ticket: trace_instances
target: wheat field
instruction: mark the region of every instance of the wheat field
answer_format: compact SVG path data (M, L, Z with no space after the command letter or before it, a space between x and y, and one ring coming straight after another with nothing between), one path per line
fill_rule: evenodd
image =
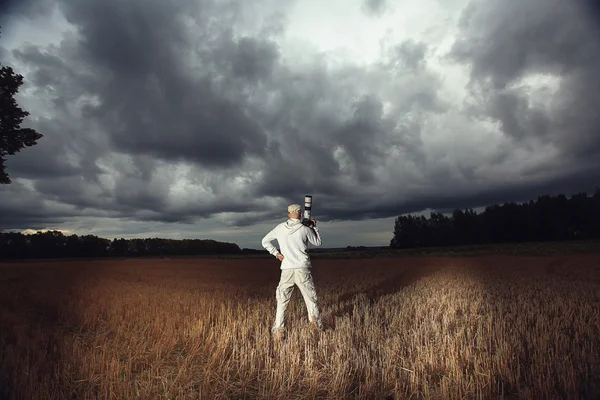
M296 288L287 312L288 337L279 343L269 335L275 312L275 289L280 273L275 259L151 259L0 263L0 399L463 399L525 399L600 398L600 255L574 255L545 257L489 256L462 258L396 258L315 260L313 270L325 331L316 333L309 325L303 300Z

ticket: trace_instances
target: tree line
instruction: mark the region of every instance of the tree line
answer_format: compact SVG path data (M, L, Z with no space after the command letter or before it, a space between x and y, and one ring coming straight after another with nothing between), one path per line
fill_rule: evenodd
M391 248L409 248L537 241L562 241L600 239L600 188L591 195L577 193L568 198L562 194L555 196L546 195L522 204L511 202L487 206L480 214L470 208L454 210L451 215L445 215L440 212L431 212L429 217L409 214L395 218L394 235L390 243ZM17 232L0 233L0 259L102 257L185 256L220 254L263 254L264 250L242 249L236 244L208 239L166 239L160 238L108 239L90 235L66 235L59 231L46 231L33 234L24 234Z
M33 234L24 234L17 232L0 233L0 259L47 258L108 257L174 256L224 254L235 254L247 252L246 248L242 251L237 244L206 239L185 239L181 240L157 238L114 239L112 240L91 235L66 235L59 231L46 231Z
M397 217L394 226L394 235L390 242L391 248L408 248L521 242L587 240L600 238L600 189L596 189L593 195L578 192L569 198L563 194L539 196L536 200L522 203L509 202L502 204L489 205L479 214L470 208L454 210L451 215L445 215L439 212L431 212L429 218L422 215L417 216L410 214Z

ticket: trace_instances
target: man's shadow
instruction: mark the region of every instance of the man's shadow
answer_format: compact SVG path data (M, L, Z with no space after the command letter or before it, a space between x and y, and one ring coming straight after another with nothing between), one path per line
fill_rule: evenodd
M396 293L421 279L434 273L441 268L437 265L417 265L415 266L409 266L398 272L394 273L368 288L350 291L344 293L338 297L337 302L343 305L336 311L328 315L324 322L326 331L328 329L336 330L337 321L345 316L351 316L357 306L365 306L354 302L359 298L366 299L367 303L371 306L377 303L382 297Z

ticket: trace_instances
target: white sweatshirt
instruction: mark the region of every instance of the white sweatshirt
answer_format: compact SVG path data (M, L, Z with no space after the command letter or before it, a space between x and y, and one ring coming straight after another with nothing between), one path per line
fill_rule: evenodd
M302 224L300 220L289 218L288 220L279 224L262 239L262 245L271 255L276 256L280 252L285 257L281 264L281 269L306 268L311 268L310 258L307 252L309 242L316 247L320 247L322 243L320 235L317 227L310 228ZM280 251L271 243L276 239L281 249Z

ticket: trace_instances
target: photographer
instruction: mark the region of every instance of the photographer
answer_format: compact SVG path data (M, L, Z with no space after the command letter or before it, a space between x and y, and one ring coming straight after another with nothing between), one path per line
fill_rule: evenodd
M308 243L320 248L322 243L319 231L316 225L316 220L311 219L313 223L310 227L301 223L301 206L297 204L288 205L288 220L279 224L262 239L262 245L267 251L281 262L281 276L276 292L277 307L275 321L271 332L278 338L283 338L285 331L285 311L288 305L295 285L299 288L306 304L309 322L321 331L323 328L317 303L317 296L312 276L310 270L312 266L308 252ZM280 251L272 244L275 239L279 243Z

